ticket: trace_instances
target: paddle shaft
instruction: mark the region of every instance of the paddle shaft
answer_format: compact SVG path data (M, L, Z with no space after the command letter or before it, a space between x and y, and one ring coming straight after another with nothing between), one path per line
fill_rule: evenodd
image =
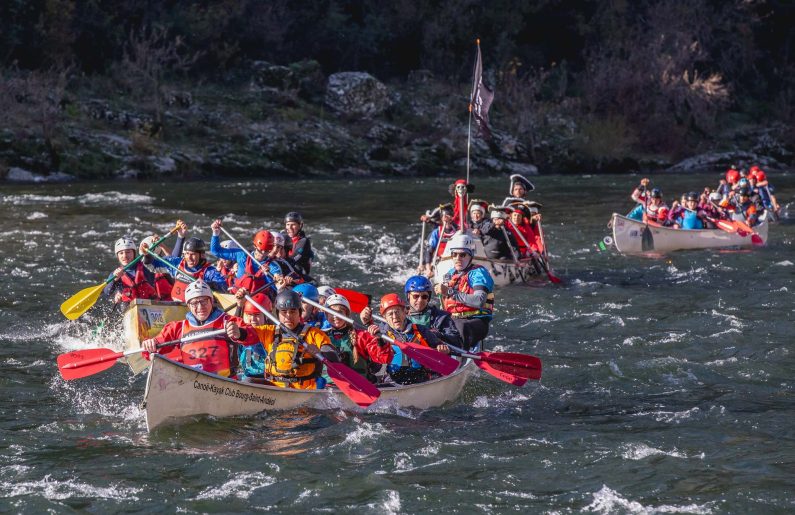
M420 267L422 266L423 262L425 242L426 227L426 223L422 222L421 236L419 254L419 260L418 262Z
M504 224L500 227L506 239L506 244L509 248L512 256L516 265L519 265L519 260L515 250L511 244L510 242L510 238L506 229L505 228Z
M560 283L561 281L559 278L552 274L545 259L541 259L541 264L550 281L554 283ZM510 226L514 228L515 232L520 238L527 248L530 249L530 246L527 240L518 228L509 220L505 221L510 224Z
M435 266L439 259L439 250L441 247L444 232L445 232L447 227L447 223L443 222L439 230L438 235L438 240L436 248L434 252L434 255L432 259L432 265Z

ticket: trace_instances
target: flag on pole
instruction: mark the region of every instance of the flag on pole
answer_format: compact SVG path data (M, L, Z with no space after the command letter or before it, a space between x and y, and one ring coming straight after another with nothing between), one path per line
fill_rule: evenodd
M474 116L476 124L478 128L478 136L486 140L491 139L491 133L488 126L488 111L495 95L482 81L482 62L479 41L477 39L477 54L473 77L472 96L470 102L470 109Z

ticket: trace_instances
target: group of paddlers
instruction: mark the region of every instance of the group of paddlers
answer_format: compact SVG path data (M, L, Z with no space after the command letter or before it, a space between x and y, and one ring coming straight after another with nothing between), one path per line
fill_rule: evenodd
M293 211L285 217L285 232L258 231L253 234L251 248L245 248L226 231L221 220L214 220L209 248L201 238L187 236L187 226L181 219L176 223L177 241L171 253L159 246L163 239L153 235L138 244L125 237L115 242L114 249L120 266L110 276L104 292L114 303L128 303L136 299L183 302L189 308L184 320L168 322L158 336L141 342L147 353L156 352L211 373L248 381L299 389L323 388L331 380L323 363L343 363L376 384L385 386L423 382L439 375L416 360L398 342L411 343L449 355L475 348L487 336L493 308L493 281L487 269L473 263L474 239L461 232L447 242L455 264L443 282L434 286L426 276L417 275L407 281L402 295L391 293L381 297L377 316L366 304L358 307L362 324L352 319L351 295L365 296L345 289L338 292L328 286L316 287L309 275L313 254L310 238L303 232L303 217ZM223 310L216 301L217 294L232 293L236 301ZM442 309L429 303L433 294L441 299ZM218 259L212 264L207 258L208 252ZM222 231L231 238L221 241Z
M682 195L681 199L673 201L670 206L665 202L661 188L652 187L649 178L643 178L630 196L638 205L626 216L649 224L688 230L721 228L721 220L729 220L752 227L759 224L763 214L768 213L771 218L775 219L780 209L764 171L755 165L746 170L733 167L728 170L715 189L707 187L701 192L692 191Z
M448 241L461 231L468 232L482 242L486 259L517 262L528 257L540 265L537 273L541 273L540 263L546 260L546 250L541 224L540 203L525 199L526 193L534 190L534 185L519 174L510 177L509 196L498 206L479 199L470 199L469 195L476 189L464 180L459 180L449 186L449 190L453 200L423 214L420 218L421 222L435 225L427 239L423 239L423 245L418 273L431 277L433 265L444 253Z

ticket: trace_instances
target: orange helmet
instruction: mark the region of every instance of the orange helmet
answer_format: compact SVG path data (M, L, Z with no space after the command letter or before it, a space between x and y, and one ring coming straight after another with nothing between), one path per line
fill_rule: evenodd
M732 168L726 172L726 181L730 184L734 184L739 180L740 176L739 172L736 169Z
M263 293L259 293L252 296L251 298L257 303L261 306L267 311L272 311L272 304L270 299ZM244 313L249 314L255 314L260 313L259 309L255 305L248 301L247 301L244 308Z
M263 252L267 252L271 250L273 246L273 236L270 232L265 230L261 230L254 235L253 240L254 246L258 251Z
M380 304L380 312L383 316L389 308L396 306L406 307L406 305L399 295L393 293L384 295L381 299Z

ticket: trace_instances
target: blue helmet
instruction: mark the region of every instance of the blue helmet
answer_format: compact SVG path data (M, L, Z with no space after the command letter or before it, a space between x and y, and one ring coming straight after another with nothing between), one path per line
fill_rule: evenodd
M317 288L313 285L309 283L303 283L295 286L292 290L298 293L303 297L315 302L319 302L319 292Z
M407 297L410 292L432 292L432 285L430 281L426 276L416 275L411 277L406 281L404 290Z

